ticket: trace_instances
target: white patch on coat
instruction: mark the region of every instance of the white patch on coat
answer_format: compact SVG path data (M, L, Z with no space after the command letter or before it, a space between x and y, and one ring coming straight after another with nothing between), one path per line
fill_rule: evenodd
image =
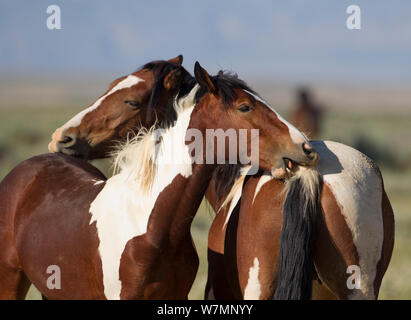
M109 96L119 90L123 89L128 88L135 85L144 80L134 75L129 75L121 81L105 94L96 100L92 105L80 112L61 127L59 129L64 131L65 129L79 126L82 120L85 115L99 107L102 102Z
M48 150L51 152L59 152L60 148L59 144L63 138L64 140L65 132L68 128L77 127L80 125L85 115L86 115L100 106L103 101L109 96L119 90L133 86L145 80L133 75L129 75L110 90L105 94L96 100L92 105L85 109L80 112L62 126L56 129L52 135L52 138L48 146ZM74 154L74 151L66 148L64 153L69 154ZM67 143L71 145L73 140ZM65 144L66 147L69 145Z
M383 241L383 224L381 202L382 204L382 182L371 161L360 152L350 147L336 142L328 141L320 142L315 141L310 142L320 155L320 160L317 167L323 177L324 181L330 188L335 197L347 224L352 234L359 258L359 265L361 272L361 289L354 289L350 298L374 298L374 283L377 265L381 257ZM333 153L332 157L326 147Z
M239 186L235 191L234 196L231 201L230 204L229 210L227 214L226 219L223 226L223 229L226 228L228 222L233 211L241 197L242 193L242 188L244 180L243 178L241 181L241 185L240 183Z
M295 144L300 144L304 143L308 141L304 135L294 126L286 120L271 106L264 100L260 97L247 90L244 90L249 94L254 97L253 98L267 106L267 107L275 113L278 119L282 122L288 127L290 136L292 140Z
M253 266L249 268L249 277L244 292L244 300L258 300L261 294L261 285L258 278L259 272L259 261L257 257L255 257L253 262Z
M241 197L242 193L243 184L245 179L245 177L248 171L252 169L250 165L247 166L243 167L240 172L240 176L234 183L231 189L223 203L220 208L219 211L220 212L222 208L226 207L227 204L230 203L230 205L223 228L224 230L228 222L233 211Z
M189 177L192 173L192 163L178 165L161 161L161 157L166 157L161 145L156 156L156 171L152 176L153 180L149 191L144 187L140 176L135 172L141 172L140 166L144 165L150 161L139 161L139 147L145 148L147 144L136 141L126 145L125 150L120 151L120 172L107 180L104 187L90 206L91 219L89 224L96 222L99 241L99 251L102 263L104 293L107 299L120 299L122 285L119 276L120 261L127 242L135 237L146 233L148 220L159 195L178 175ZM180 104L174 103L178 115L175 125L167 130L163 137L161 144L174 143L173 148L178 150L179 154L189 156L188 147L185 143L185 136L194 106L195 89L189 95L180 100ZM142 152L146 156L153 156L152 153ZM180 143L175 144L176 140Z
M95 183L92 185L96 186L99 185L103 183L105 183L105 181L103 180L91 180Z
M273 177L270 172L264 172L262 176L259 179L257 185L255 189L253 200L253 205L257 196L263 185L273 179Z

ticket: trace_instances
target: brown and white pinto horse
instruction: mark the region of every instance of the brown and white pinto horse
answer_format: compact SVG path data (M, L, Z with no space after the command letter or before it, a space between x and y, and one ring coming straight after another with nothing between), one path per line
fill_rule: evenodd
M276 113L265 105L242 81L224 74L212 77L196 62L195 71L197 86L191 80L189 94L169 100L162 123L155 128L163 130L160 141L156 140L157 130L150 130L129 141L118 153L116 162L120 168L119 173L107 180L97 170L80 160L60 154L42 155L25 161L12 170L0 184L0 200L3 205L0 214L0 293L2 298L22 298L29 282L33 283L45 297L53 299L137 299L186 298L196 273L198 260L190 233L191 223L218 164L206 164L205 154L203 161L193 163L186 136L188 130L195 129L204 134L207 129L234 129L238 136L239 129L259 129L259 169L271 171L281 166L284 157L308 166L317 161L316 153L297 131L292 132ZM47 268L52 265L61 269L61 289L50 288L47 284ZM167 162L170 147L185 160L176 164ZM228 148L214 148L213 159L220 159L228 153ZM128 77L117 84L120 91L130 87ZM114 104L124 100L124 92L111 100ZM209 150L209 142L202 140L202 150ZM245 153L251 149L251 139L248 139ZM110 93L103 100L110 98Z
M320 198L322 211L314 223L316 227L313 252L315 267L312 298L377 298L382 278L388 266L392 252L394 235L394 221L391 206L383 187L382 178L376 165L364 155L347 146L330 141L313 143L320 154L320 161L317 166L322 181ZM273 297L278 277L277 263L279 252L285 192L285 184L269 175L261 174L252 177L242 186L243 180L239 178L230 191L231 185L228 181L224 188L219 188L220 196L224 199L232 197L232 201L222 208L215 190L216 181L214 177L205 196L218 213L209 233L209 274L205 298L230 299L252 298L269 299ZM362 276L360 289L351 289L347 288L348 266L359 266ZM224 175L224 171L220 171L224 179L231 180L232 174ZM82 133L84 124L79 124L75 130ZM95 127L88 125L88 133L92 135ZM122 140L126 139L128 132L123 131ZM241 210L235 207L237 203L241 204Z
M389 200L384 190L382 177L378 168L370 159L353 148L331 141L311 141L320 158L315 169L320 173L319 181L303 175L306 184L311 186L311 205L304 207L307 195L301 194L301 186L292 182L290 186L266 173L250 177L243 185L242 181L236 184L232 202L224 208L213 207L218 213L210 229L208 257L209 269L206 298L211 299L307 299L311 297L315 299L376 299L384 275L390 262L394 241L394 216ZM208 188L207 197L214 204L215 188ZM312 226L304 226L304 221L298 221L298 216L312 219ZM358 278L351 278L353 271ZM285 218L287 227L282 226Z
M107 92L94 103L53 134L54 140L49 144L49 148L54 151L61 150L67 154L83 157L98 158L112 153L119 137L125 132L124 140L131 130L140 128L142 124L150 128L155 122L155 113L162 119L169 101L181 91L181 97L188 93L187 88L193 86L194 80L181 66L182 55L167 61L156 61L148 63L138 71L126 77L119 78L113 82ZM24 298L30 284L20 260L28 257L20 257L16 247L24 241L29 243L34 236L38 238L45 232L39 223L38 229L28 234L13 228L15 222L24 218L19 212L19 206L24 204L36 207L45 212L55 210L56 214L53 218L59 218L58 213L62 214L70 210L70 202L64 197L60 199L58 195L46 194L56 184L56 192L64 193L60 184L65 185L67 196L71 193L75 195L83 189L85 193L75 200L79 205L83 197L94 197L100 189L96 181L102 182L106 180L103 174L86 162L60 154L44 154L25 161L9 173L0 184L0 237L1 241L0 260L0 299ZM38 194L43 197L55 198L55 203L49 203L50 209L44 209L40 199L31 192L25 196L24 191L43 184L45 188L43 193L38 187ZM49 232L51 238L59 230L59 226L51 225ZM73 130L69 128L77 123L82 123L82 130ZM67 252L75 257L76 247ZM81 216L82 212L78 210L72 214L74 220L76 214ZM70 275L66 274L63 278L70 280ZM58 223L71 223L63 219ZM90 297L90 290L84 294ZM89 144L94 145L91 150ZM54 208L55 204L61 208ZM86 224L80 228L85 228Z

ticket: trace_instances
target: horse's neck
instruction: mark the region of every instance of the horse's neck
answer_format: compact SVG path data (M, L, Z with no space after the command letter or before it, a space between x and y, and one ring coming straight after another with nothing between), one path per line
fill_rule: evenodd
M248 165L241 168L239 176L231 183L223 194L217 194L217 190L216 186L220 183L218 180L216 175L213 175L207 190L206 195L206 199L211 205L216 214L220 212L223 209L228 209L237 203L241 196L242 190L247 173L250 169L252 167Z
M192 220L204 194L212 173L210 166L193 164L185 139L194 107L194 98L195 90L193 89L186 97L180 100L176 106L177 115L177 122L171 127L150 132L138 142L125 147L120 153L116 161L121 169L120 173L108 180L107 186L112 194L116 194L120 200L128 218L131 222L130 226L135 226L134 235L143 234L154 228L156 239L161 239L162 235L173 234L177 240L179 234L188 233Z
M185 241L190 238L190 230L192 222L204 197L207 188L210 182L213 173L214 167L209 165L202 165L194 164L192 174L190 177L186 178L178 177L169 187L171 193L164 197L168 199L167 207L163 207L165 212L162 212L163 217L167 220L168 218L168 228L163 229L168 233L170 242L177 246L183 241ZM162 199L159 199L159 205L161 205Z

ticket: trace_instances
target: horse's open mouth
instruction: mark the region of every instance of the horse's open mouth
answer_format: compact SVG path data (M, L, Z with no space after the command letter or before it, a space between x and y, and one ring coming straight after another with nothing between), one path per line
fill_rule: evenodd
M286 158L283 158L283 170L288 174L290 174L297 169L298 164L294 162L290 159Z
M313 164L300 163L295 161L288 158L283 158L283 169L287 174L291 174L298 170L299 167L310 167L314 166L316 162Z
M285 179L290 177L293 176L300 166L306 166L305 164L297 162L288 158L284 157L279 161L279 165L274 169L273 169L271 173L274 178L279 179Z

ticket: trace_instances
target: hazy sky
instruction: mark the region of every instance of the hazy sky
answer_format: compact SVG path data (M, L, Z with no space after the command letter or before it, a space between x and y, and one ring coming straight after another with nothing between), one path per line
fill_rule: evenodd
M213 73L220 68L235 70L242 76L265 77L280 81L320 81L335 80L345 82L411 83L411 1L342 0L222 1L132 1L72 0L68 1L42 0L31 1L11 0L1 0L0 5L0 72L22 74L106 74L121 75L131 72L149 60L169 58L184 53L186 68L191 71L196 60ZM46 26L46 7L55 3L61 7L62 30L48 30ZM357 4L361 7L362 30L350 30L346 29L347 7L351 4Z

